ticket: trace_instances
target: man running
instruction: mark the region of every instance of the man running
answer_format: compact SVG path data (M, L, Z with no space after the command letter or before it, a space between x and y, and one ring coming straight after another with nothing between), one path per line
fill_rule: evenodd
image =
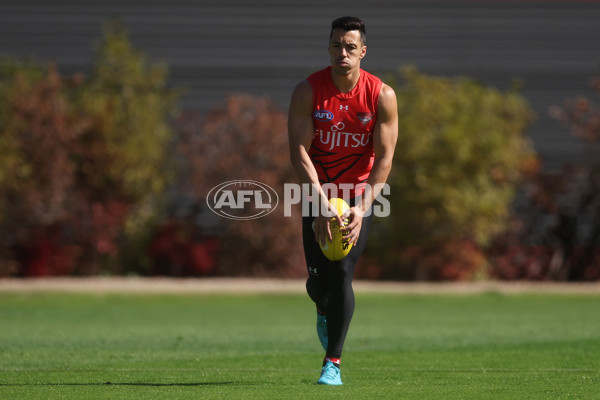
M372 215L369 209L387 179L392 163L398 129L396 96L393 90L376 77L361 69L360 64L366 53L366 29L363 21L354 17L342 17L332 22L329 44L330 66L311 75L296 86L292 94L289 112L288 131L292 164L301 182L311 185L315 192L320 208L334 214L341 227L346 218L350 222L341 230L353 246L349 254L340 261L329 261L318 246L332 240L330 225L331 215L325 212L303 217L303 243L309 276L306 285L309 296L315 302L317 310L317 334L326 353L318 384L341 385L340 365L343 346L354 310L355 302L352 281L356 263L365 246ZM328 202L328 197L341 197L345 191L350 195L345 199L351 208L341 217ZM340 189L335 193L327 193L322 186L326 183Z

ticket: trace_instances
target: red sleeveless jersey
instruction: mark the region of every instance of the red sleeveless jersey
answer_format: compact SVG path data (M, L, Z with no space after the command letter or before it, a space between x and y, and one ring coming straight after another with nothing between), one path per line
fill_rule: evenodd
M331 66L311 75L307 78L312 87L314 135L312 143L308 153L316 169L321 184L334 183L339 188L341 184L351 184L353 189L349 192L351 197L362 194L374 161L373 139L372 135L376 121L379 96L383 81L361 69L358 84L348 93L341 93L334 84L331 75ZM342 197L342 191L338 189L338 197Z

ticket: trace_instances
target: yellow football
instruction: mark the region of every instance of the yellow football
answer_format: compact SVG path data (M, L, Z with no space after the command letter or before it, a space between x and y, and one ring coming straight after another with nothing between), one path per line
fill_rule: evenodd
M319 243L319 244L324 255L330 260L335 261L340 260L347 256L353 246L349 241L342 236L342 232L340 232L340 228L336 218L332 218L330 224L330 228L332 236L332 241L327 240L324 246ZM349 208L348 204L342 198L331 198L329 201L334 207L341 217ZM344 225L348 224L348 219L344 219Z

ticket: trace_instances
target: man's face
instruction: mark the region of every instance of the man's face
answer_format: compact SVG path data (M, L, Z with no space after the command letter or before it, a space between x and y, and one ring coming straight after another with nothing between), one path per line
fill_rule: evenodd
M330 40L328 49L333 70L337 73L343 75L347 74L352 70L360 65L360 60L366 55L366 46L363 45L359 30L345 31L341 29L334 30Z

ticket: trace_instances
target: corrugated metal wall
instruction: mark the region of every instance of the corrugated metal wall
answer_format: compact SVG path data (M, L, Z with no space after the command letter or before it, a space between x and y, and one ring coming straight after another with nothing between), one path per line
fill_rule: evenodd
M590 94L588 79L597 72L600 59L600 2L585 1L336 1L220 0L216 1L156 0L138 2L131 0L89 2L69 0L42 1L38 0L4 1L0 1L0 55L32 55L41 60L55 60L63 73L88 70L93 57L92 44L101 36L101 23L113 16L120 17L136 45L154 59L166 61L170 67L172 84L188 88L182 106L204 111L230 93L239 92L270 96L285 110L292 87L311 71L326 65L328 61L326 49L330 20L343 15L357 15L366 21L369 35L368 54L363 66L375 73L394 71L401 65L412 64L429 73L445 75L466 74L502 89L508 88L514 78L521 78L524 84L523 94L530 100L540 118L530 132L539 152L552 164L578 156L581 146L569 139L565 129L546 115L548 106L561 103L565 97L579 93Z

